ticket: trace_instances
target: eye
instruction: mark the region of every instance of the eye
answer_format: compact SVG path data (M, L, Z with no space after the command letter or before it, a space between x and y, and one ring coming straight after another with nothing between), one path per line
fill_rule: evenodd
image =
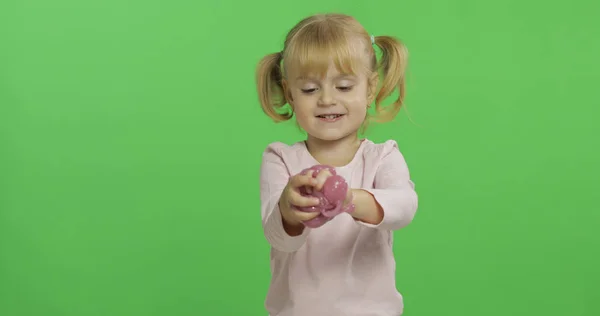
M309 94L314 92L318 89L314 88L311 88L307 89L301 89L302 92L306 94Z
M339 90L344 92L351 91L353 87L354 86L344 86L342 87L338 87Z

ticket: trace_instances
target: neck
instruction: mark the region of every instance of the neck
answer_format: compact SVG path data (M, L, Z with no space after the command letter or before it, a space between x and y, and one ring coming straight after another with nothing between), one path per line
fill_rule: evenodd
M358 138L358 134L354 133L346 137L337 140L329 141L315 138L309 135L306 141L306 143L308 150L315 159L321 164L330 165L336 167L343 166L351 162L360 146L361 142Z

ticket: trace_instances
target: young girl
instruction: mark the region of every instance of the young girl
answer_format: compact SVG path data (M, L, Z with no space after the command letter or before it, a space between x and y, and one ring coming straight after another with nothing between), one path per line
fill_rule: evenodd
M264 233L271 246L271 262L272 278L265 305L271 316L400 316L403 311L403 300L395 285L395 262L392 249L393 231L403 228L413 220L417 207L417 196L404 159L393 139L379 144L357 136L370 119L384 122L392 120L402 106L407 52L401 42L390 36L370 36L353 17L337 14L310 16L297 24L286 37L283 50L263 58L257 67L257 87L263 111L277 123L294 118L307 135L307 140L290 146L279 142L270 144L265 150L261 167L261 210ZM343 177L349 186L343 205L344 212L321 225L305 225L321 215L317 212L306 212L299 209L319 205L319 200L301 192L320 192L325 182L334 173ZM334 168L334 172L323 170L317 173L301 171L316 165L327 165ZM398 88L399 99L385 108L380 104ZM368 115L368 109L374 100L376 115ZM380 63L376 60L375 44L382 52ZM281 113L286 103L291 110Z

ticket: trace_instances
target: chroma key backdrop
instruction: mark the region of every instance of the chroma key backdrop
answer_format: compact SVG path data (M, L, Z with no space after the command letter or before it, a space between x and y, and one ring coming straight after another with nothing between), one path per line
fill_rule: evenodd
M598 198L600 175L600 79L599 2L590 0L560 1L391 0L369 1L236 1L130 0L80 1L4 0L0 2L0 316L266 316L264 300L269 283L269 248L261 229L258 179L262 152L271 141L296 142L305 137L292 121L275 125L261 112L254 84L255 66L264 55L281 50L286 32L304 16L324 12L340 12L353 15L374 35L393 35L405 42L410 54L405 108L394 122L372 126L364 136L374 141L396 140L409 165L421 202L413 224L395 234L398 288L405 298L405 316L600 316L600 208Z

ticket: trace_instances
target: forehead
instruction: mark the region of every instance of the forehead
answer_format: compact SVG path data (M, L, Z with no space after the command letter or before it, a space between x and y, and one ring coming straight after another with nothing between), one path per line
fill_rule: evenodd
M341 80L355 80L359 78L361 74L346 73L342 72L334 67L330 67L324 75L319 73L307 73L303 74L299 73L299 74L292 73L292 80L303 81L317 81L330 80L334 81Z
M286 74L287 80L306 81L322 81L329 80L333 81L342 80L356 80L367 77L367 70L368 68L361 63L337 63L333 61L326 65L313 64L303 65L293 64L289 66Z
M304 77L313 77L322 78L334 76L357 76L363 74L367 74L373 67L371 54L360 41L347 41L340 43L325 42L313 43L295 43L289 46L284 53L283 64L284 75L289 78Z

